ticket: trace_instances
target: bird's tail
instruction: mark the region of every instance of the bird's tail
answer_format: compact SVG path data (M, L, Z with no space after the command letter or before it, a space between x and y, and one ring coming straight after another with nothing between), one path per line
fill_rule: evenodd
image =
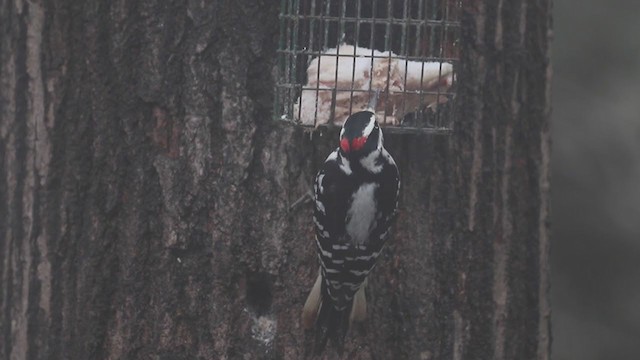
M330 338L339 355L340 353L341 355L344 347L344 340L349 327L349 320L350 314L348 306L341 309L335 308L331 302L324 302L320 307L316 324L315 353L317 354L321 354Z
M366 299L364 291L366 282L360 287L353 298L343 307L339 309L333 303L322 280L321 274L319 274L304 306L302 317L302 324L305 329L310 329L315 325L316 332L315 341L315 351L317 354L321 353L330 339L336 348L338 353L342 353L345 336L352 322L357 321L363 321L366 316Z

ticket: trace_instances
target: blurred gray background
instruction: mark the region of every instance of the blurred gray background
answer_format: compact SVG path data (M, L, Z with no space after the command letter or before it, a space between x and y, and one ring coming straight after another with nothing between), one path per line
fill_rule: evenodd
M552 129L553 133L552 184L552 259L553 359L605 360L640 359L640 1L556 0L554 4L554 39L552 45L552 56L554 69Z

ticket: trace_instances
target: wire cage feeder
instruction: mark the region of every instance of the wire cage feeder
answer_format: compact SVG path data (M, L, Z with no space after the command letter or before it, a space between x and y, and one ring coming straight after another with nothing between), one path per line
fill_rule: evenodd
M279 60L274 111L275 118L311 128L323 125L341 125L351 113L368 109L372 97L376 97L375 113L380 124L392 132L448 133L452 128L458 50L460 0L282 0L280 15L280 37L278 53Z

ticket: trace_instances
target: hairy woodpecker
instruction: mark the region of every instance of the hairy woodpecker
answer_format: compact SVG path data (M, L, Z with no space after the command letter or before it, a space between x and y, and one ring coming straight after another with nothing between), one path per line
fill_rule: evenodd
M398 169L393 159L383 146L383 135L373 111L362 111L353 114L346 120L340 133L339 147L329 155L315 178L314 187L315 209L313 218L315 226L317 253L320 265L319 274L304 306L302 317L303 328L309 329L316 325L316 352L322 352L329 338L341 353L345 336L351 322L363 320L366 315L365 281L384 245L390 227L395 217L400 184Z

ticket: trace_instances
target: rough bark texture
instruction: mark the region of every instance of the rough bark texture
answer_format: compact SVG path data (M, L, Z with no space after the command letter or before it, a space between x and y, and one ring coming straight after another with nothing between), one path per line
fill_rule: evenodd
M279 1L42 1L2 0L0 8L0 171L0 359L303 359L310 345L299 324L300 309L317 272L309 204L289 211L289 205L309 190L314 172L336 143L336 131L312 134L271 120L272 97ZM548 57L549 0L485 1L464 2L457 117L453 136L387 135L388 148L399 163L403 180L400 214L393 237L370 280L368 322L352 331L346 353L352 359L549 359L548 267L549 69Z

